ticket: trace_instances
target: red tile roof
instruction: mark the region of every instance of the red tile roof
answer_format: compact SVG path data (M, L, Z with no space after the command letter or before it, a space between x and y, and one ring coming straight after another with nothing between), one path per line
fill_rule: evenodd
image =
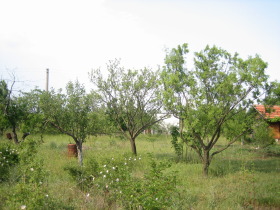
M254 107L263 117L272 119L273 118L280 117L280 106L270 106L266 105L268 106L260 105L254 105Z

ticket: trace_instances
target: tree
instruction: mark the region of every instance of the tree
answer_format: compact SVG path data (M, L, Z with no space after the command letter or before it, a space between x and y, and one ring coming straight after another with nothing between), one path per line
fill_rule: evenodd
M20 123L24 121L26 119L27 111L26 109L27 105L24 101L21 100L21 96L17 96L17 97L12 95L13 89L13 87L15 83L15 79L14 79L10 87L11 88L8 88L8 84L3 80L1 81L0 86L0 96L1 106L0 104L1 113L0 115L2 118L0 122L1 126L1 130L9 128L12 128L12 137L15 143L18 144L19 142L17 134L17 128L19 127Z
M48 123L61 132L72 137L77 146L78 154L78 161L80 165L83 165L83 155L82 144L85 142L86 138L90 133L89 127L89 123L90 103L89 97L86 93L84 88L78 81L74 83L69 82L66 87L66 94L63 94L61 90L56 93L53 89L51 92L46 92L42 94L40 102L40 106L46 118Z
M194 54L194 70L187 70L185 58L188 52L188 46L185 44L175 49L172 49L166 56L165 62L166 64L162 72L162 79L164 86L165 107L181 120L180 136L190 147L194 149L199 156L203 164L203 174L208 175L209 166L213 157L223 151L251 130L250 126L255 116L248 114L247 110L260 95L260 91L265 86L267 79L267 75L263 72L268 65L257 55L244 60L239 57L237 53L233 55L226 51L215 46L211 47L208 46L203 50ZM222 135L229 140L227 144L215 149L213 149L219 140Z
M272 82L266 87L267 92L266 90L266 96L264 100L264 103L267 105L280 105L280 83L276 81Z
M47 123L45 122L44 115L40 107L40 98L44 91L38 89L34 89L29 92L23 92L21 98L20 96L20 101L22 101L22 103L26 104L26 118L20 125L20 130L25 134L24 137L28 134L35 134L40 133L42 139L42 134L45 132Z
M9 93L8 87L6 82L3 80L1 80L0 83L0 134L3 135L4 130L7 129L8 125L8 123L6 117L6 111L7 101Z
M160 91L161 87L159 83L159 72L154 72L146 68L138 71L136 70L126 70L122 67L120 67L120 62L116 60L110 62L107 66L108 74L109 72L107 79L104 78L99 69L92 71L90 76L93 83L97 86L100 99L106 104L107 110L107 114L111 120L118 128L126 138L130 141L133 154L137 155L136 145L135 140L145 129L166 118L167 114L161 114L163 105L160 99Z

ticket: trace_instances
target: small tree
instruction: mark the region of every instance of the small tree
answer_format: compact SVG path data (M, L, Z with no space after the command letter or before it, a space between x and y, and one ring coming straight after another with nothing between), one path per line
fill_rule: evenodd
M66 94L63 94L60 89L57 94L53 89L51 92L45 92L41 97L40 106L48 122L54 127L61 132L67 135L71 136L76 144L78 152L78 160L80 165L84 164L83 163L83 154L82 145L86 138L90 134L89 127L89 114L91 110L90 107L90 101L88 96L85 91L84 87L77 81L76 83L69 82L66 87Z
M24 133L24 137L25 136L29 134L41 134L41 138L43 138L43 134L46 130L46 126L47 124L45 120L44 115L40 107L40 98L44 91L38 89L34 89L29 92L24 92L20 98L20 101L25 104L26 104L26 116L25 120L21 122L20 126L20 130Z
M267 77L264 72L267 65L259 56L251 57L245 60L241 59L237 53L233 55L222 49L208 46L200 52L195 53L194 66L194 70L188 70L185 65L185 56L188 52L187 43L175 49L172 49L165 59L166 65L163 70L162 74L162 78L164 86L165 106L171 111L181 120L180 136L190 147L194 149L199 156L203 164L203 174L208 175L209 166L213 157L226 149L248 132L250 131L252 120L254 116L247 113L247 110L260 95L260 90L266 85ZM217 149L213 149L222 135L230 141L226 145Z
M136 145L135 140L143 131L158 122L166 118L167 114L161 114L163 105L160 99L160 93L161 87L159 83L159 72L153 72L146 68L138 71L134 70L125 70L120 64L118 60L110 62L107 67L109 74L106 80L98 69L90 73L91 81L97 86L99 95L101 99L107 106L107 114L114 123L126 138L130 141L133 154L137 155Z
M7 101L9 93L9 92L7 84L4 80L1 80L0 83L0 134L3 135L4 130L8 128L8 123L6 117L6 111Z
M0 83L0 99L1 103L0 108L0 115L2 119L0 121L1 130L3 131L4 129L11 128L12 130L12 137L15 143L18 144L19 142L17 132L17 130L20 124L21 123L26 119L27 111L26 109L27 105L24 101L21 100L21 96L17 96L17 97L12 95L13 91L13 87L15 83L14 79L9 89L7 84L3 79Z
M268 86L267 84L266 91L266 96L264 100L264 103L267 105L271 105L269 106L276 105L280 105L280 83L276 81L273 81L275 82L271 82Z

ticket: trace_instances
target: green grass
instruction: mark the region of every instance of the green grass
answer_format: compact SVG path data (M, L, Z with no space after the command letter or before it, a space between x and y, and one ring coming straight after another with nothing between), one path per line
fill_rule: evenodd
M179 161L174 152L170 142L170 137L166 136L148 136L142 135L136 141L138 155L141 155L143 162L136 170L134 176L141 177L148 169L149 154L153 155L157 161L169 161L172 166L165 171L176 171L177 177L177 186L180 197L180 201L174 209L280 209L280 164L278 152L280 147L270 149L274 155L270 155L266 150L256 150L250 145L241 145L237 143L220 154L215 156L210 166L209 177L205 178L202 174L202 167L194 151L188 150L184 160ZM47 185L50 195L54 196L58 201L73 209L109 209L103 195L97 194L86 196L87 192L81 191L76 184L76 183L64 169L67 166L78 166L77 158L67 158L67 143L74 143L69 137L62 135L49 135L44 137L44 143L39 147L37 155L44 160L44 166L48 173L47 181ZM87 139L83 146L85 163L92 158L99 160L114 158L131 155L129 142L118 137L100 136L96 137L94 136ZM3 184L0 188L0 198L4 197L5 191L9 190L8 186ZM115 209L122 208L116 203L109 208ZM216 149L224 144L225 140L222 140L220 145L216 145ZM0 208L6 208L0 205Z

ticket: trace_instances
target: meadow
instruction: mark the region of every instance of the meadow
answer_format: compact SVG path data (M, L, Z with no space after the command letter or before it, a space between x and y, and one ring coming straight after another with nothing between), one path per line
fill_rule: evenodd
M252 145L243 145L237 143L215 157L211 164L208 178L202 175L202 166L194 151L188 149L185 153L183 159L178 159L171 144L171 137L167 135L160 135L154 136L142 135L136 140L138 157L131 156L130 142L116 136L92 136L83 144L84 158L84 167L80 167L76 158L67 156L67 143L72 143L71 138L64 135L48 135L43 137L43 142L30 144L19 149L21 157L24 161L10 168L9 177L0 183L0 209L280 209L280 151L279 145L266 149L257 149ZM1 145L8 145L7 141L3 136L0 140ZM38 139L40 137L29 136L26 141ZM216 147L221 146L226 140L222 140Z

